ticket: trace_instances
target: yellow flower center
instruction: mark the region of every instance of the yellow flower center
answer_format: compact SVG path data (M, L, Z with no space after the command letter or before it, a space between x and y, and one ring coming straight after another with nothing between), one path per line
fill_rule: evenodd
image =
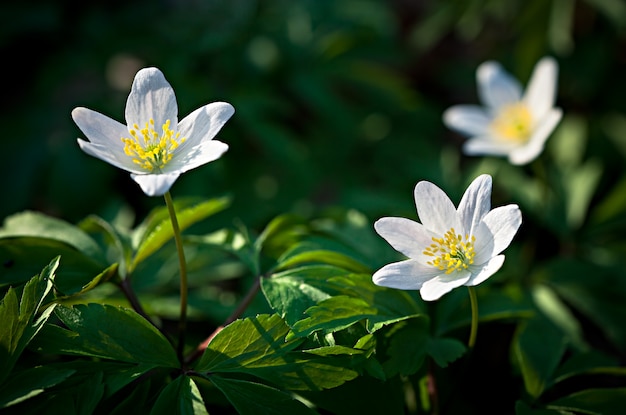
M151 172L156 170L157 172L171 160L175 149L187 139L185 138L180 139L180 133L176 133L170 129L170 120L168 119L162 126L162 133L157 132L154 127L154 120L150 119L141 130L136 123L129 131L132 138L121 137L121 139L124 144L124 150L125 154L132 158L133 162L145 169Z
M512 141L518 143L527 141L530 138L532 126L532 115L525 104L519 102L504 106L499 112L491 124L490 127L496 135L508 141Z
M448 274L466 269L474 262L475 253L474 249L475 237L466 234L464 238L459 234L457 235L453 227L444 234L443 238L432 237L432 241L435 242L424 249L423 254L429 256L434 257L433 261L428 261L427 264L438 268Z

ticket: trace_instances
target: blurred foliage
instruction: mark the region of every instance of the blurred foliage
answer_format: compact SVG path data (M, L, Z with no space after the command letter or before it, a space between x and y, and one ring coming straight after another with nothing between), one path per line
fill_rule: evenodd
M124 411L159 395L154 413L170 412L182 396L190 406L175 410L202 414L197 402L227 414L231 404L241 413L310 413L313 406L325 414L381 413L380 403L364 399L364 393L383 395L388 413L515 413L521 415L570 413L613 414L625 406L626 318L626 171L626 4L620 0L338 0L156 0L92 2L33 0L1 3L0 45L6 82L0 112L4 132L0 246L1 344L6 355L0 374L0 407L16 404L33 412L71 406L78 413ZM147 311L168 334L178 314L176 259L160 198L146 198L126 173L81 152L75 141L81 134L69 116L74 107L85 106L122 121L125 101L135 72L146 65L160 68L176 92L181 117L205 103L222 100L233 104L237 112L217 137L231 147L221 159L183 175L171 191L185 221L185 243L190 275L190 344L201 341L226 319L258 275L263 275L261 290L242 319L222 330L190 372L171 380L170 372L178 366L167 338L132 311L117 288L128 276ZM380 216L416 217L411 194L417 180L432 180L457 202L468 183L481 172L494 177L493 205L519 203L525 220L501 271L478 289L481 324L476 349L468 353L463 344L471 315L466 292L458 289L434 304L423 304L416 293L387 290L370 283L371 272L398 257L373 231L371 223ZM509 166L504 159L464 157L460 152L461 137L445 129L440 114L451 105L476 101L475 68L485 60L496 60L525 84L537 59L552 54L560 64L557 104L566 114L538 160L522 168ZM90 337L89 327L106 323L117 329L108 337ZM437 378L437 403L427 382ZM141 339L157 345L146 356ZM311 383L303 387L302 370Z

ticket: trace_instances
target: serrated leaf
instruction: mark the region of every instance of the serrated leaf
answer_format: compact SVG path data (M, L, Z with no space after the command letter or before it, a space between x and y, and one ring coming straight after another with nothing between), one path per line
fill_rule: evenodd
M274 274L270 277L261 279L261 287L264 294L271 307L291 326L301 319L305 317L304 313L306 309L329 297L341 293L336 287L328 283L329 278L340 275L349 275L349 272L340 268L331 266L306 266Z
M317 305L305 310L308 317L295 323L292 328L293 332L296 336L305 337L317 331L321 330L326 333L342 330L362 320L366 320L366 325L368 332L372 333L386 325L412 317L405 315L386 314L382 310L371 305L359 298L344 296L334 296L322 301Z
M565 336L552 324L544 318L538 317L527 321L520 326L513 339L513 351L521 370L526 390L530 396L537 398L552 382L552 375L560 362L565 351L567 342Z
M60 369L43 366L39 366L12 373L10 380L0 387L0 408L8 407L43 393L46 389L56 385L71 376L76 371L69 369Z
M173 238L173 231L170 219L161 208L149 218L147 224L140 229L136 253L128 270L133 270L137 265ZM181 209L176 208L176 215L181 232L190 226L226 208L230 202L230 198L219 198L203 202Z
M456 339L446 338L430 338L427 345L427 352L440 367L445 368L450 363L456 360L464 354L466 350L465 345Z
M350 368L351 362L350 358L334 357L321 357L294 350L301 342L300 340L284 341L289 328L278 315L260 315L254 318L235 321L218 333L210 343L196 366L197 372L224 373L246 373L272 382L290 390L318 390L334 387L356 377L357 373Z
M45 239L49 239L64 243L72 247L81 252L88 257L104 263L103 253L95 240L78 227L69 223L37 212L27 211L15 214L6 218L3 226L0 230L0 238L31 237Z
M46 326L36 344L37 350L52 353L89 356L153 366L175 368L179 366L174 350L165 337L151 324L132 310L115 306L95 304L77 305L73 307L58 306L55 313L69 329L64 329L54 325Z
M589 389L574 393L570 395L547 404L547 408L562 411L569 411L595 415L622 415L626 406L626 388L608 388L604 389Z
M225 378L217 375L211 375L208 379L222 392L235 408L240 415L256 415L260 414L269 415L282 415L286 414L295 415L316 415L316 412L309 408L301 402L295 399L289 394L263 384L241 380Z
M164 388L159 395L149 415L209 415L198 388L192 378L183 375L175 379Z
M25 286L18 309L17 296L14 289L10 288L0 304L0 351L0 384L7 377L23 350L41 329L54 309L54 305L47 307L36 320L36 315L44 299L52 288L56 270L59 263L58 256L37 276L31 278Z
M385 376L389 378L399 374L406 376L416 373L422 365L426 356L430 336L429 333L429 319L424 317L408 320L393 328L388 335L390 339L388 347L385 352L387 359L383 360L385 356L376 356L381 362L384 369Z

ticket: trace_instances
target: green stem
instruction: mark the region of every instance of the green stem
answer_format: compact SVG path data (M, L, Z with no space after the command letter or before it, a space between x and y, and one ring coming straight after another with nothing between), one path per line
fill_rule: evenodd
M468 288L470 299L472 313L471 328L470 335L468 343L468 347L471 349L473 348L476 340L478 325L478 309L477 298L476 294L475 287L469 285Z
M179 329L178 356L181 362L183 362L184 344L187 318L188 286L185 257L184 252L180 228L177 219L172 198L168 190L164 195L170 218L174 235L175 242L179 260L180 278L180 310Z

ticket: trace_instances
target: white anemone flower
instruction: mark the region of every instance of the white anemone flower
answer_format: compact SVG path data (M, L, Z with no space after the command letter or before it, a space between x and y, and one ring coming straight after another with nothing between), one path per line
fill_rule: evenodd
M478 94L483 106L471 105L457 105L445 110L443 117L444 123L450 128L470 138L463 144L463 152L468 155L491 155L508 156L509 161L515 165L523 165L533 160L542 152L546 141L562 117L562 109L554 107L556 93L558 64L553 58L545 57L536 64L527 87L523 95L520 83L502 68L497 62L489 61L480 65L477 71Z
M500 253L510 244L522 221L519 207L513 204L492 209L490 200L492 184L491 175L481 175L472 182L464 194L457 209L442 190L430 182L422 181L417 184L414 191L416 207L421 223L398 217L384 217L374 223L375 230L396 250L405 255L408 259L386 265L373 274L373 283L382 286L406 290L420 290L421 297L427 301L434 301L455 288L463 285L471 287L480 284L501 268L505 258Z
M197 109L179 122L177 101L173 89L158 68L144 68L137 73L134 79L125 109L126 126L104 115L86 108L75 108L72 112L72 119L90 141L78 140L79 147L86 153L131 173L132 178L148 196L160 196L165 194L182 173L218 159L228 148L227 144L213 139L234 112L234 108L230 104L223 102L214 102Z

